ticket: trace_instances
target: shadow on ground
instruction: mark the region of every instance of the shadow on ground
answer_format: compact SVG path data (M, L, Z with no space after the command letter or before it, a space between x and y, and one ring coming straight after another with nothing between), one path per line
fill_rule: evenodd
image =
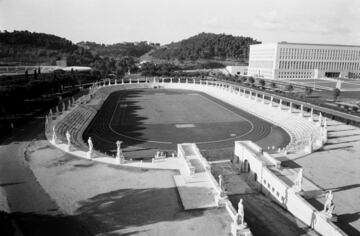
M131 227L137 227L167 221L180 221L203 215L204 210L184 211L180 198L178 194L177 188L153 188L149 189L125 189L101 194L80 203L81 207L79 207L76 213L83 222L87 222L91 232L95 234L115 231Z

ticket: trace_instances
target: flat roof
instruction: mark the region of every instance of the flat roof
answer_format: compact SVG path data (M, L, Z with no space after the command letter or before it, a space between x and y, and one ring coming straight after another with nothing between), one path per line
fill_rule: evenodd
M299 45L316 46L327 46L344 47L356 47L360 48L360 45L348 45L332 44L320 44L304 43L299 43L283 42L278 42L278 44L293 45Z

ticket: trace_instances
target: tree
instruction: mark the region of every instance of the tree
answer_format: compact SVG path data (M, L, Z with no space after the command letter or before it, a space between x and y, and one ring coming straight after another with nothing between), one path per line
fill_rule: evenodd
M333 97L334 101L336 101L338 97L339 97L341 93L340 89L336 88L334 88L333 91Z
M293 92L294 88L292 84L288 84L285 88L287 92L288 91L291 92L292 90Z
M252 85L253 85L255 81L253 77L249 77L248 80L248 82Z
M271 82L270 86L272 86L270 87L274 89L277 88L277 86L275 82Z
M305 89L305 93L308 97L309 96L312 94L313 90L311 87L306 87Z
M261 79L258 81L258 82L262 90L263 89L264 89L266 82L265 84L265 80Z
M241 76L241 80L244 84L247 80L247 77L243 76L242 78Z

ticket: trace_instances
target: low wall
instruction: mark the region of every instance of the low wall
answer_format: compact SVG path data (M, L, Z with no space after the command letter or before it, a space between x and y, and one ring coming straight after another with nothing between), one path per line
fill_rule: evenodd
M272 172L270 168L259 157L259 155L248 148L247 141L237 141L235 144L235 155L238 159L240 165L244 165L246 163L250 163L252 172L257 175L256 181L261 185L261 190L285 208L296 217L315 230L322 235L331 236L341 236L346 234L326 218L322 216L322 214L297 193L295 189L288 185Z

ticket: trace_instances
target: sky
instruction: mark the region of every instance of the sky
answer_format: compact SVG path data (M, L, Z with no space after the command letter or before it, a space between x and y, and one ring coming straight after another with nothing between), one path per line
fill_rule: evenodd
M89 41L108 44L120 42L146 41L164 44L181 40L202 32L220 33L231 34L235 36L249 36L265 43L270 43L283 41L305 43L320 43L360 45L360 0L0 0L0 30L4 31L23 30L54 34L69 39L74 42Z

